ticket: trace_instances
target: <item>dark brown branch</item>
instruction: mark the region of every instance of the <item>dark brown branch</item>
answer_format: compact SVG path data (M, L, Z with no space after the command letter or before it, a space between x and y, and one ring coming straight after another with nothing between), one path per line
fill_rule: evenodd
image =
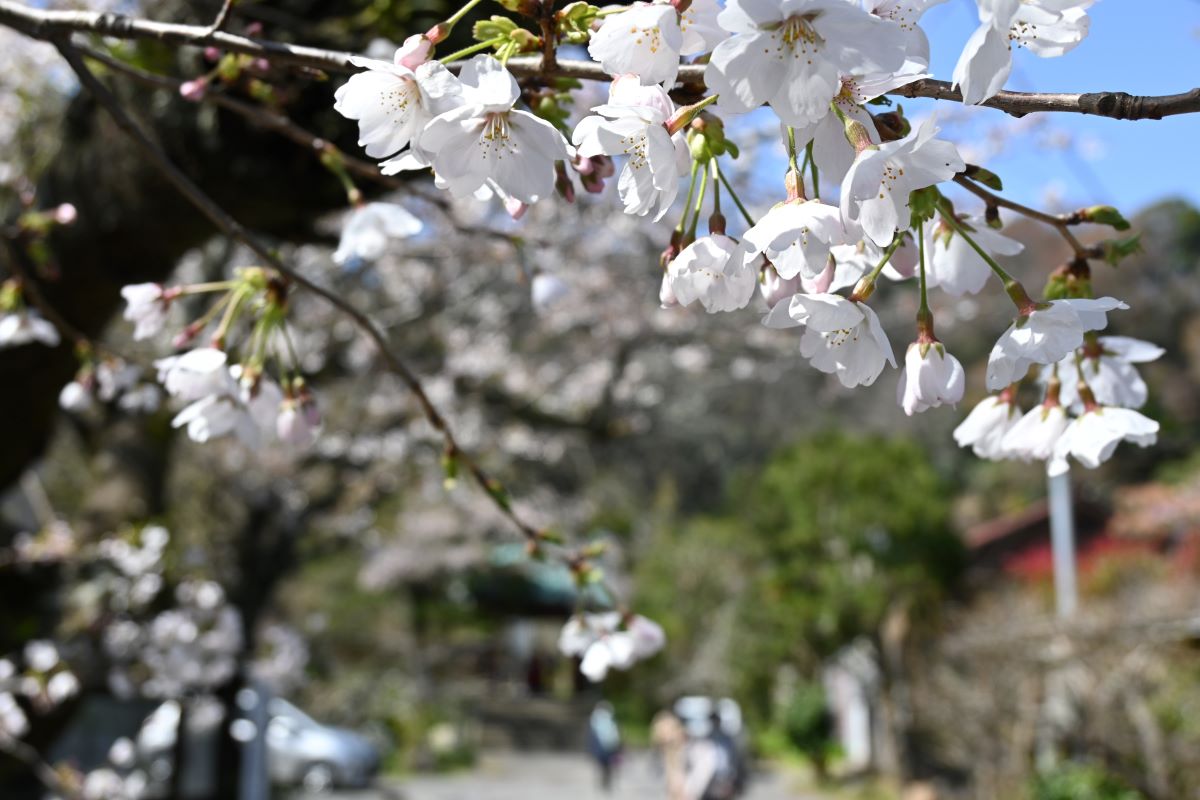
M415 397L427 422L443 437L446 451L462 465L503 515L509 519L532 544L541 544L546 535L542 530L528 522L512 508L500 483L489 476L475 460L461 448L447 421L432 403L419 378L391 348L384 333L360 310L332 290L313 281L285 264L180 170L127 113L106 86L90 71L79 51L66 40L55 40L54 44L87 91L93 95L121 130L135 142L151 162L175 188L224 234L249 248L262 262L301 287L317 295L348 316L375 345L388 369L399 377Z
M45 762L34 747L18 739L0 736L0 751L24 764L44 787L64 800L79 800L83 795L77 788L66 783L55 769Z
M41 10L7 0L0 0L0 23L44 41L75 33L92 33L124 39L150 39L181 46L212 47L266 58L276 63L346 73L358 70L350 62L353 53L296 45L214 31L210 27L157 22L108 13ZM983 104L1016 116L1039 112L1079 113L1118 119L1158 119L1168 116L1200 112L1200 87L1178 94L1159 96L1137 96L1115 91L1083 93L1030 93L1002 91ZM945 81L924 78L891 93L903 97L921 97L961 102L961 94ZM608 77L595 62L559 59L551 71L557 76L608 81ZM545 76L543 55L511 58L507 67L518 76ZM680 68L679 82L695 88L703 87L704 64L686 64Z

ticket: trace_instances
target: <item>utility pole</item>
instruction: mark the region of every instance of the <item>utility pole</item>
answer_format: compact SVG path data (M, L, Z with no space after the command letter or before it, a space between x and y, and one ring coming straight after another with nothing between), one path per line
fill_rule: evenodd
M1048 477L1049 512L1052 546L1054 580L1057 615L1060 620L1067 620L1074 615L1078 602L1076 574L1075 531L1069 470L1060 474Z

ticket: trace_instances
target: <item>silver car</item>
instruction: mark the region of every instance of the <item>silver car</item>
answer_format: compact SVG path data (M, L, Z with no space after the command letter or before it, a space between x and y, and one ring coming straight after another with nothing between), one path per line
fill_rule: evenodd
M272 698L268 703L269 721L266 733L268 771L273 784L293 786L300 785L310 791L321 791L332 786L359 787L367 785L378 771L380 760L378 751L368 739L352 731L324 725L316 721L290 703L280 698Z
M380 767L380 753L368 739L355 732L318 723L291 703L277 697L267 698L265 737L258 739L258 726L241 719L232 723L234 738L242 742L247 758L253 750L266 755L263 779L280 786L299 786L311 792L320 792L333 787L361 787L370 783ZM204 699L190 702L186 722L184 773L179 779L181 794L186 797L210 795L213 790L217 733L223 713L216 701ZM159 706L144 722L137 736L137 755L149 778L146 798L162 798L169 793L173 758L180 721L180 704L176 701L168 701Z

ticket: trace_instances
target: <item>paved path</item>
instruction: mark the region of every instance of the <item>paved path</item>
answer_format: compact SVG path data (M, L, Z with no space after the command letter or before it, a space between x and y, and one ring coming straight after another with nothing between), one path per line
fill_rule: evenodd
M416 776L400 779L382 779L380 789L358 792L342 792L331 796L343 800L664 800L665 796L661 778L656 772L651 756L644 753L633 753L626 760L617 776L613 792L606 795L598 788L593 764L584 755L556 754L514 753L510 754L489 754L471 771L442 776ZM766 772L757 776L741 800L822 800L817 796L800 791L793 786L791 776L777 772Z

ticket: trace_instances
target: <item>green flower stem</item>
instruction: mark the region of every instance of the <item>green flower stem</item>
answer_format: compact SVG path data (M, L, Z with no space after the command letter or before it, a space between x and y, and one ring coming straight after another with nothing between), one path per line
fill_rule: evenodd
M715 158L713 162L716 169L717 176L724 185L729 195L750 227L753 227L756 223L752 216L740 200L729 180L720 169Z
M812 178L813 198L820 200L819 175L818 167L816 163L813 150L815 141L810 141L806 146L806 159L810 165Z
M925 254L926 256L925 240L923 234L923 228L924 220L918 221L917 234L919 245L919 277L920 305L918 313L918 320L931 316L927 295L926 265Z
M947 209L943 205L941 210L942 214L942 221L954 229L954 233L958 234L985 262L1002 282L1005 290L1011 295L1015 287L1020 287L1020 283L992 258L967 231L966 226L959 221L958 217L954 217L954 212Z
M858 282L848 298L853 301L862 302L869 298L874 291L875 285L879 275L890 260L895 251L900 247L903 241L902 235L897 235L886 249L881 260L871 273Z
M448 35L455 25L465 17L475 6L479 4L483 0L468 0L457 12L440 24L444 26L445 34Z
M687 234L689 239L694 239L707 188L708 180L708 169L700 171L700 182L697 194L692 221Z
M191 295L221 291L226 291L237 285L237 281L231 280L192 284L179 287L173 292L177 296Z
M794 128L791 126L787 126L787 148L788 152L790 169L799 176L801 172L797 162L797 151Z
M713 177L712 183L713 189L713 214L717 215L721 214L720 201L720 189L719 172L715 156L710 162L711 170Z
M498 36L493 38L461 49L437 60L444 64L448 64L465 57L487 49L490 49L504 42L508 36Z
M697 183L699 165L697 161L692 161L691 174L690 182L684 205L683 215L675 229L681 233L685 231L690 210Z

